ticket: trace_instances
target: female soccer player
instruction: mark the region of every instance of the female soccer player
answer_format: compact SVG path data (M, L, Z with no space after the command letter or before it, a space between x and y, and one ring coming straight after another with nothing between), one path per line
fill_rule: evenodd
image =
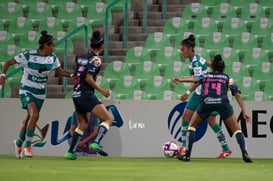
M108 112L106 108L97 98L94 93L95 89L96 90L106 97L110 97L110 91L102 88L96 83L96 78L99 73L101 65L101 60L98 56L103 52L104 48L104 42L101 36L99 31L95 31L92 36L90 46L92 50L90 50L85 54L77 58L76 63L76 67L74 73L77 78L76 84L74 85L73 96L73 101L79 120L79 124L74 133L72 137L72 141L68 152L64 155L67 159L76 160L77 156L75 152L76 145L87 128L89 120L89 113L91 112L95 116L101 121L96 138L94 140L89 146L90 149L95 151L104 156L109 155L104 151L100 145L101 140L108 130L111 125L112 125L113 119L109 112Z
M12 59L7 61L4 66L0 78L0 85L3 86L5 82L5 77L6 73L11 65L18 64L24 66L24 70L21 82L19 93L20 99L22 104L22 108L27 110L27 115L23 122L23 125L20 131L19 136L14 142L15 148L15 154L17 158L22 158L23 152L26 157L32 157L32 153L31 142L33 138L36 124L39 118L39 113L46 97L46 85L49 73L53 70L56 70L58 76L72 77L73 75L68 72L63 70L61 66L60 62L58 58L54 53L55 49L55 39L51 35L47 34L47 31L42 31L41 33L42 35L39 40L39 45L38 49L27 50L19 54ZM22 147L25 141L24 150Z
M184 58L188 58L190 60L189 67L190 75L193 76L197 76L202 75L207 72L207 64L209 65L210 62L206 62L206 60L202 57L196 54L195 54L194 50L195 44L195 38L192 34L188 38L184 39L181 43L180 50ZM181 96L181 100L183 101L187 100L189 95L194 91L194 92L187 104L182 117L182 124L181 128L182 140L182 146L179 151L179 154L184 154L185 150L186 142L186 138L187 128L189 124L190 120L200 101L201 87L201 85L197 84L193 84L193 85L185 94ZM219 158L225 158L231 155L232 151L230 150L223 131L220 125L216 122L216 118L217 112L212 112L208 119L208 122L210 126L214 132L217 136L217 138L222 147L222 152L216 157Z
M212 63L212 72L203 75L191 77L183 78L177 78L173 79L174 83L176 84L180 82L194 82L198 83L202 85L201 96L201 101L193 115L190 124L188 128L187 141L186 153L182 155L178 155L178 159L185 161L190 161L191 152L194 140L196 127L204 120L208 118L211 112L216 111L219 113L232 132L235 136L242 152L242 157L245 162L253 162L248 155L246 148L244 135L242 133L240 129L231 105L230 105L227 93L228 89L230 88L241 108L244 119L248 122L250 122L250 117L247 115L244 103L240 96L240 92L237 86L234 82L227 74L223 73L225 68L225 64L222 59L221 55L216 55Z

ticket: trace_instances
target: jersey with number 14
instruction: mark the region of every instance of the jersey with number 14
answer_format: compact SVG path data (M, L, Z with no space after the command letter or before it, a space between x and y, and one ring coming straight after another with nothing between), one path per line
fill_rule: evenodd
M207 71L206 60L202 57L196 54L195 54L191 61L190 60L189 67L190 75L193 76L199 76L204 74L208 72ZM201 85L197 87L195 91L196 93L196 94L200 95L201 93L201 88L202 86Z

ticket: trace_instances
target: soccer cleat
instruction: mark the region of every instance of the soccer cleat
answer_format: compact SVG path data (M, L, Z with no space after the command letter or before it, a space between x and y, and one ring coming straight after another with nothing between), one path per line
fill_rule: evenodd
M232 150L228 150L228 151L223 152L219 154L216 158L221 159L227 158L228 157L232 154Z
M104 151L103 150L101 146L97 143L94 142L89 145L89 149L95 151L101 155L104 156L109 156L107 155L109 154Z
M74 153L69 152L65 153L64 157L70 160L78 160L78 158L76 154Z
M31 147L27 147L25 148L24 149L24 153L25 157L32 158L32 148Z
M21 159L23 156L22 147L18 147L16 143L16 140L13 141L15 148L15 155L17 159Z
M242 155L244 161L248 163L252 163L252 161L250 157L249 157L247 152L245 150Z
M181 147L178 151L179 156L180 155L184 155L186 152L186 151L185 147Z
M189 162L190 160L190 156L188 156L185 154L182 155L178 154L177 156L177 160L178 159L185 162Z

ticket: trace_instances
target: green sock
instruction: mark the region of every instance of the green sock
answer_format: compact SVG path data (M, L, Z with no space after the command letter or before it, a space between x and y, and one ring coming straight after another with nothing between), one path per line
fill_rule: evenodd
M33 138L35 130L31 130L27 128L26 133L26 138L25 147L31 147L31 142Z
M212 128L215 133L216 133L217 137L218 140L221 145L223 152L225 152L229 150L229 147L224 134L223 130L219 124L217 124Z
M186 145L186 140L187 130L189 123L189 121L186 121L182 120L181 135L182 148L183 147L187 146Z
M22 145L25 140L25 134L20 131L19 136L16 140L16 144L18 147L22 147Z

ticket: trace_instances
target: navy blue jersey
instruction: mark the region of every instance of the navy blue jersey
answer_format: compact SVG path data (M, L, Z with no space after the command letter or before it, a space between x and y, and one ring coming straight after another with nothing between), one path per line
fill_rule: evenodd
M93 52L87 52L89 53L80 56L76 58L76 67L74 73L77 77L77 81L74 87L73 97L88 96L91 94L94 94L94 88L92 87L85 81L87 73L88 74L92 74L93 77L96 82L97 75L98 75L100 70L100 66L96 64L93 60L99 57Z

